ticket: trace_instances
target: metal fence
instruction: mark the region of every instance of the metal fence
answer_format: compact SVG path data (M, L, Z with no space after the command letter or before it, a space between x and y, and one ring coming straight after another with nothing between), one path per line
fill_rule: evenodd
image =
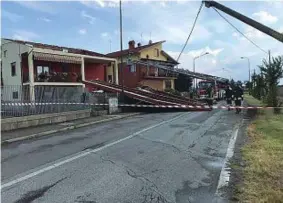
M108 98L115 95L111 94L101 93L91 93L81 86L66 86L62 87L58 86L36 86L32 88L28 86L22 85L6 85L1 88L1 117L3 118L24 116L40 114L53 113L57 113L71 111L81 110L93 108L94 106L88 104L101 103L108 103ZM108 106L101 106L99 107L94 107L97 109L106 109ZM33 97L35 102L31 102Z

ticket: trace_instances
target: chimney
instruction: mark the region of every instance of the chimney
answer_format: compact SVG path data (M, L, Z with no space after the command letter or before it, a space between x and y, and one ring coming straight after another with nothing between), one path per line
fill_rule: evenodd
M152 44L152 40L149 40L149 44Z
M133 40L129 41L128 45L129 43L129 48L130 50L135 48L135 42L136 41Z
M136 44L138 45L139 48L141 45L141 43Z

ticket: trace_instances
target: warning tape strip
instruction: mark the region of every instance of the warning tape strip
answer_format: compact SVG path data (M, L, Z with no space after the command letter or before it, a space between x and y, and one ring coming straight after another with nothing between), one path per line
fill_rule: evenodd
M211 106L205 105L206 106L192 105L155 105L127 104L118 104L118 106L123 107L140 107L159 108L174 108L193 109L228 109L229 107L227 106L219 106L215 105ZM72 102L64 103L57 102L49 103L8 103L2 102L1 105L6 106L29 106L48 105L77 105L96 106L107 106L110 104L106 103L101 104L93 103L74 103ZM253 106L247 107L239 106L241 107L236 107L242 109L274 109L275 107L271 107ZM236 109L236 108L235 106L230 106L230 110L231 109ZM282 108L283 108L283 107L277 107L275 108Z

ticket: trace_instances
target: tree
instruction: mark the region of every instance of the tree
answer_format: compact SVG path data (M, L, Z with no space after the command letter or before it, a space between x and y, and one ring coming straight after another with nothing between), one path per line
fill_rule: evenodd
M192 87L192 83L193 79L191 77L181 74L180 73L175 81L175 89L179 91L180 92L189 92L190 88Z
M268 92L267 93L267 105L270 106L276 107L278 106L277 93L277 87L279 83L279 79L283 77L283 56L279 56L277 57L272 57L272 60L271 58L270 63L264 59L262 65L258 66L260 69L264 77L267 87Z
M235 87L235 82L232 78L230 81L230 85L232 89Z

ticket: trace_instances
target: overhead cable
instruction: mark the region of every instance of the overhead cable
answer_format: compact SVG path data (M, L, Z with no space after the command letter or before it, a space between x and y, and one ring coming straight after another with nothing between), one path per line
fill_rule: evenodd
M260 47L254 42L250 39L242 32L235 26L226 18L217 10L214 8L213 8L220 16L221 17L229 24L244 37L249 41L255 46L262 51L267 54L269 53Z
M193 31L196 24L196 22L198 18L200 13L203 6L203 2L201 2L201 4L196 16L196 17L194 21L193 26L189 34L188 38L187 38L185 43L183 47L181 52L180 53L177 59L177 63L178 62L181 56L181 55L183 52L188 42Z

